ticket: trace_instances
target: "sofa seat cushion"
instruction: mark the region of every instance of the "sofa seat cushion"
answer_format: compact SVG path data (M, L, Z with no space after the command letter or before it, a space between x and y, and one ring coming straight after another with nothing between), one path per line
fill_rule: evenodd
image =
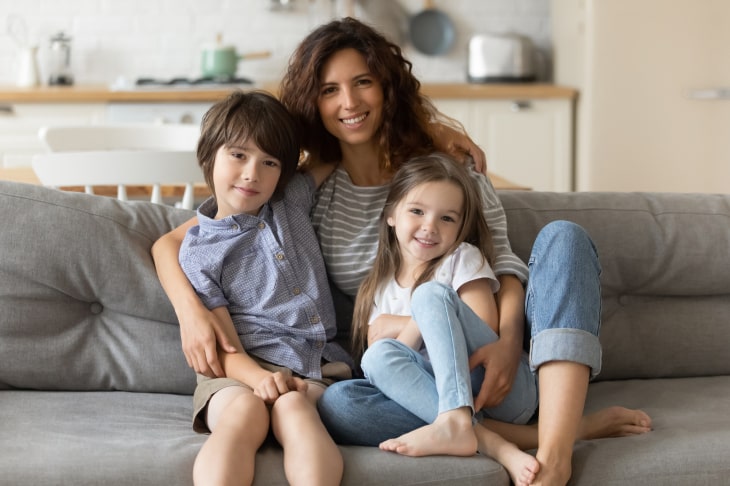
M0 485L29 485L40 486L64 484L79 486L106 484L118 486L143 484L150 486L191 485L194 459L207 436L193 432L191 424L192 397L184 395L118 392L57 392L0 390L0 421L4 424L0 449ZM370 447L342 446L345 465L344 485L474 485L508 485L507 473L495 462L484 457L458 458L453 457L409 458ZM262 448L256 458L256 486L288 485L283 470L282 449L272 442Z
M616 404L644 410L653 418L653 430L647 434L617 439L603 439L577 442L575 450L571 486L612 485L670 486L675 485L711 485L726 484L730 475L729 447L730 437L730 376L666 379L604 381L590 385L586 408L587 413Z

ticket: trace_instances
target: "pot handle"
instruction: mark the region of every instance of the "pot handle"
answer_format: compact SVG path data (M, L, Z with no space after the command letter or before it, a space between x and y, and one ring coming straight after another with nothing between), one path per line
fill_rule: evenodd
M269 58L271 55L271 51L259 51L255 52L244 53L237 56L238 60L259 59Z

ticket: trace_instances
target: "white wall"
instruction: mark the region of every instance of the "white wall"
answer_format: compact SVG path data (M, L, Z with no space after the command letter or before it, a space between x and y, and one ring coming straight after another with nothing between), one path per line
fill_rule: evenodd
M45 76L44 60L50 36L61 29L72 37L72 67L77 83L110 83L121 75L132 81L140 76L166 78L199 76L200 45L215 40L216 33L222 32L225 42L235 45L241 53L270 49L273 55L270 59L242 61L237 74L259 81L278 81L295 46L315 26L347 11L347 0L290 0L292 9L271 10L272 0L23 0L0 0L0 84L13 84L16 78L16 46L6 28L9 14L18 14L26 21L29 41L40 46L39 62L43 80ZM430 57L415 52L408 44L405 33L402 44L420 80L430 82L461 82L466 80L466 45L470 36L477 33L513 31L530 36L549 60L550 56L550 33L549 1L543 0L435 0L435 4L453 19L458 32L456 45L446 56ZM358 0L355 4L355 15L389 32L395 32L392 14L384 13L391 1L404 12L403 20L420 11L424 5L423 0Z

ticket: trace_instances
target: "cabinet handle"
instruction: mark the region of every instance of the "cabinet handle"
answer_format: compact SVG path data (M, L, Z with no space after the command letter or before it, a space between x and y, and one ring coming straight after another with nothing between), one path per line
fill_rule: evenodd
M5 116L9 116L14 115L14 110L13 105L5 104L0 104L0 115Z
M510 106L511 111L515 112L519 112L531 109L532 105L529 101L520 100L522 101L513 101Z
M696 100L716 100L720 99L725 100L730 99L730 88L724 87L719 88L694 90L690 91L687 95L688 98Z

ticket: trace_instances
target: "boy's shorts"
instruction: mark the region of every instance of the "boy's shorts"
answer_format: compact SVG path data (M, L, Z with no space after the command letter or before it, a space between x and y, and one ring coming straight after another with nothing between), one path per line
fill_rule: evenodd
M222 389L232 386L237 386L252 390L248 385L231 378L211 378L198 374L196 387L193 398L193 430L199 433L209 433L204 414L207 406L213 395ZM283 371L288 371L295 377L303 378L306 383L324 388L337 381L351 378L351 370L346 363L338 362L325 363L322 367L322 379L303 377L282 366L275 365L264 360L254 357L255 361L264 369L272 372Z

